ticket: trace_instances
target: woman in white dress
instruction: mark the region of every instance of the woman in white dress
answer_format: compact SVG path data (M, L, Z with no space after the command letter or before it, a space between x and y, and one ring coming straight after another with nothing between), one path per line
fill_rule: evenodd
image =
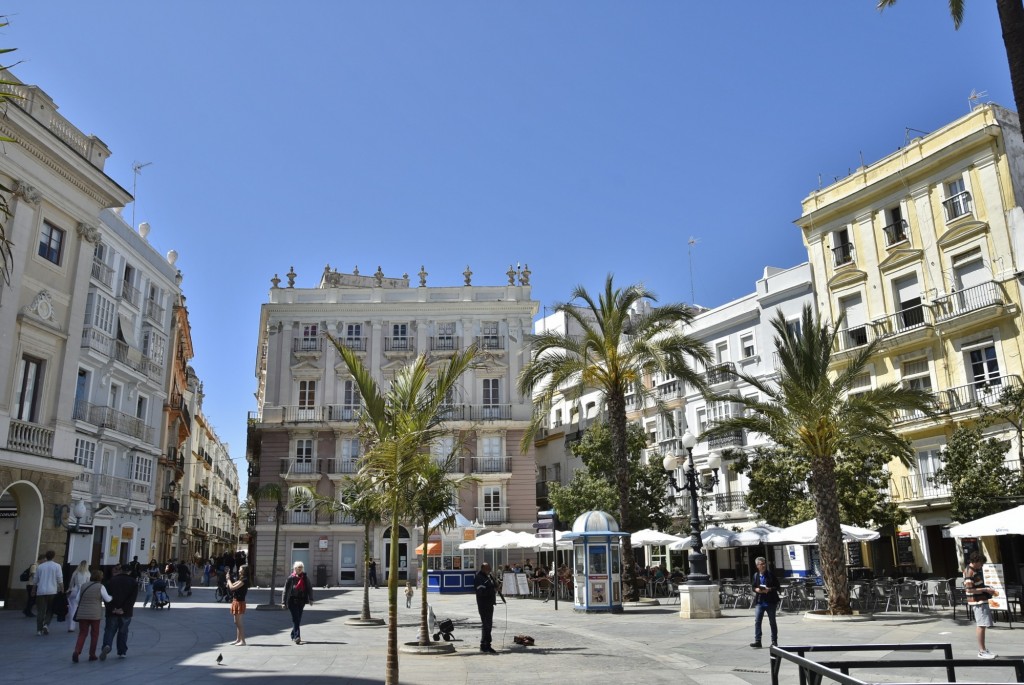
M69 608L67 616L68 632L74 632L77 626L77 622L73 620L78 604L80 587L90 582L90 572L88 566L87 561L83 560L72 574L69 582L68 593Z

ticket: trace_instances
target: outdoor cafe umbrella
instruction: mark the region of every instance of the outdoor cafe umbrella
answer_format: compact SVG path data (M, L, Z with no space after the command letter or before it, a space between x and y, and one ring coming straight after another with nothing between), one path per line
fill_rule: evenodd
M817 519L811 519L767 535L767 544L817 544ZM877 531L841 524L843 539L847 542L876 540L881 536Z
M462 543L459 547L460 550L474 549L495 550L501 550L514 549L519 547L519 541L518 534L508 530L502 531L491 531L477 537L473 540Z
M659 546L670 545L674 543L680 543L684 541L683 537L677 536L652 529L644 529L639 531L632 533L630 538L632 547L651 546Z
M769 535L782 529L768 524L756 526L736 534L734 542L738 546L748 547L749 546L757 546L767 544Z
M735 541L736 533L720 527L714 526L708 528L701 532L702 547L705 549L718 549L732 547L736 546ZM668 548L673 551L682 550L689 550L692 546L692 537L687 537L679 542L670 544Z
M1013 534L1024 535L1024 505L984 517L950 528L949 534L956 538L1006 535Z

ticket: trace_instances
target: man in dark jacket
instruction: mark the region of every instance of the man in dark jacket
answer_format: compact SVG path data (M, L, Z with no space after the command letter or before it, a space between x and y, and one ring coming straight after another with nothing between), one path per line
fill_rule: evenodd
M100 660L105 660L107 655L111 651L115 633L117 637L117 653L119 658L126 657L128 631L132 619L134 605L137 599L138 589L138 583L125 572L121 565L117 564L113 569L113 574L110 580L104 584L112 600L106 603L106 620Z
M763 617L767 613L769 620L771 635L771 645L777 645L778 637L778 630L776 620L777 607L780 600L778 592L780 586L777 577L768 569L765 557L758 557L755 561L757 570L752 577L752 588L757 600L755 619L755 639L749 646L758 649L762 647L762 625Z
M497 653L492 647L492 637L491 637L494 607L496 603L496 598L500 593L497 587L497 582L490 573L490 565L484 562L475 576L474 582L478 612L482 622L480 651L486 653ZM503 603L505 599L501 596Z

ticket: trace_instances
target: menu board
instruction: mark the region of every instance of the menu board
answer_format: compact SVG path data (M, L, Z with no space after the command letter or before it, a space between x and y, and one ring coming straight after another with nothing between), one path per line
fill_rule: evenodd
M861 542L847 542L847 552L850 566L855 567L863 567L863 560L861 550Z
M900 532L897 536L897 556L899 565L914 565L914 557L911 536L909 532Z
M991 609L1006 611L1008 610L1008 605L1002 564L995 564L987 563L983 565L983 577L985 584L995 590L995 596L989 599L989 605Z

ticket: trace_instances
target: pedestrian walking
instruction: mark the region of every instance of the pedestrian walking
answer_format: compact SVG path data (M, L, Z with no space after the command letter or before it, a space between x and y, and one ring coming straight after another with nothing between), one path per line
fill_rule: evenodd
M68 632L74 632L76 628L76 619L73 618L78 607L78 601L79 591L84 584L90 582L91 574L89 570L87 561L83 559L72 574L69 581L68 594L68 616L67 620L68 628Z
M26 594L27 598L25 607L22 613L27 617L34 617L33 608L35 606L37 594L36 591L36 572L39 564L45 562L45 556L40 556L35 563L31 564L26 571L28 575L26 582Z
M972 552L964 572L964 590L967 597L967 603L974 613L976 628L976 637L979 651L978 658L985 659L994 659L997 655L987 650L986 643L986 628L994 626L989 600L997 594L996 590L985 583L983 572L983 567L988 559L980 552Z
M407 580L406 585L405 593L406 601L406 607L411 608L414 595L414 591L413 586L411 580Z
M133 609L138 595L138 584L126 574L120 564L116 564L113 569L113 575L106 584L106 588L112 599L106 603L106 619L100 661L105 660L107 655L111 651L116 636L117 653L119 658L126 658L128 630L133 616Z
M293 566L293 572L287 580L284 592L284 604L290 612L293 624L291 639L298 645L302 644L300 629L302 615L305 605L313 605L311 582L304 571L304 564L296 561Z
M63 572L61 566L53 560L56 554L52 549L45 553L45 560L36 567L36 602L37 636L49 635L48 625L53 617L54 600L57 594L63 591Z
M497 596L501 596L502 602L506 603L505 599L498 590L497 582L490 573L490 565L485 561L475 575L474 582L478 612L481 620L481 636L480 651L486 653L497 653L492 646L492 636L493 614Z
M246 596L249 585L248 576L248 566L243 564L239 568L238 580L229 581L227 585L232 595L231 612L236 628L236 640L231 645L243 646L246 645L243 619L246 609Z
M767 614L770 627L771 644L777 647L778 637L778 629L776 619L777 608L780 600L778 592L780 587L779 582L774 573L768 569L767 562L763 556L755 559L756 570L752 577L751 585L757 601L755 613L754 640L749 646L758 649L762 648L762 626L763 618Z
M74 603L77 608L73 616L79 627L79 633L72 656L72 661L77 664L88 634L90 638L89 661L96 661L98 657L96 648L99 640L100 622L103 616L103 607L101 601L111 602L113 599L102 584L103 572L97 569L90 574L90 579L78 587L75 593Z

